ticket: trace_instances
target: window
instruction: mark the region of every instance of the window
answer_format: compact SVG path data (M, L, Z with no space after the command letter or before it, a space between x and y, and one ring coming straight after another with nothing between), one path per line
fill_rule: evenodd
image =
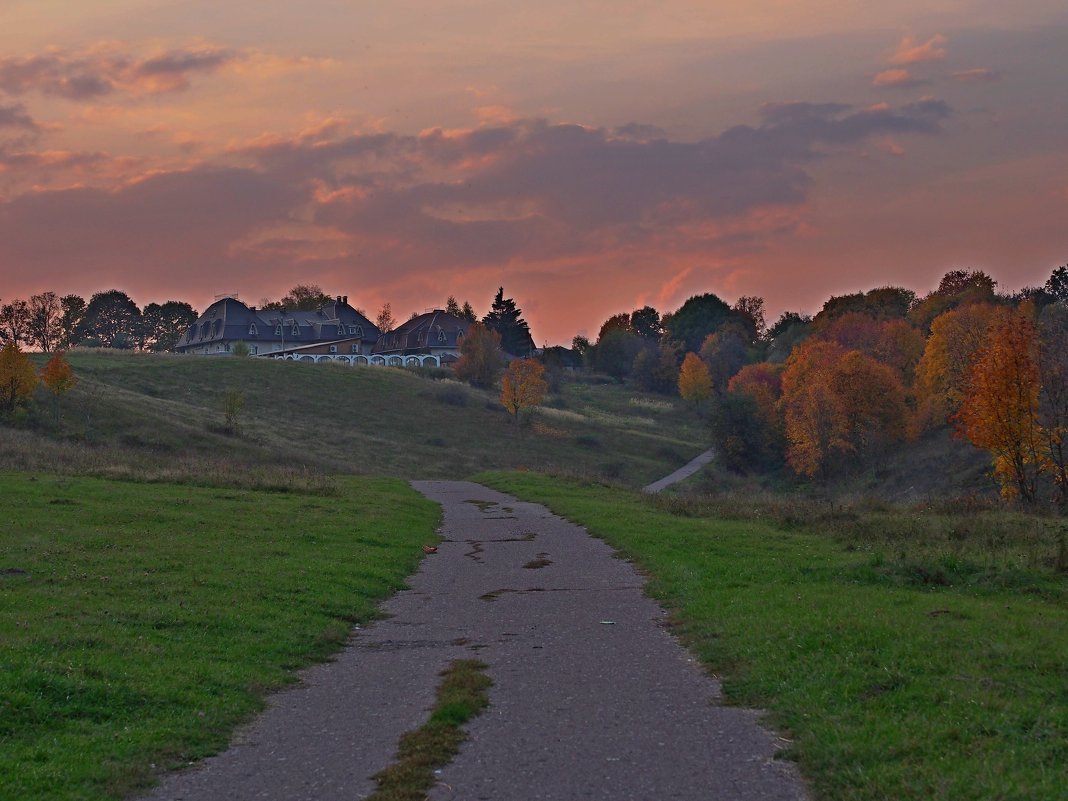
M361 325L358 325L351 328L349 332L354 335L362 338L364 335L363 330Z
M338 336L344 336L345 332L345 326L339 323L337 326L337 332Z
M275 326L275 336L281 337L283 332L282 327L280 324Z
M292 325L291 332L291 336L298 337L300 333L299 325L295 320Z
M447 339L446 334L444 330L439 328L438 335L438 343L446 343Z
M330 345L328 349L329 353L334 354L338 353L338 349L336 345Z
M361 350L361 347L359 343L351 345L351 354L360 354Z
M257 355L258 353L258 346L254 345L253 345L251 346L250 347L250 355Z
M251 323L248 332L250 336L257 336L257 328L255 323Z

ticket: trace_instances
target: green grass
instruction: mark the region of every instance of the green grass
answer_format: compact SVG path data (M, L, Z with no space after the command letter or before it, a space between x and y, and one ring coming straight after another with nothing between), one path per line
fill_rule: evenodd
M437 690L436 700L428 721L418 729L402 735L394 764L376 774L377 789L366 801L422 801L435 782L434 769L446 765L454 758L466 736L462 726L489 704L488 689L493 683L484 672L487 666L478 660L456 660L441 674L442 680Z
M484 484L545 504L605 539L650 575L649 592L673 612L680 636L722 681L729 701L770 710L772 723L793 738L787 755L797 760L819 799L1015 799L1033 801L1064 798L1068 745L1068 610L1065 605L1065 578L1040 565L1019 568L1037 587L956 580L940 583L901 580L885 569L871 549L832 535L757 519L726 520L710 509L690 508L676 515L656 501L615 487L529 474L479 475ZM921 554L916 561L927 565L934 556ZM1011 557L1000 569L1013 570Z
M119 799L151 782L156 774L223 749L234 726L260 709L264 694L289 682L295 669L328 656L346 642L352 623L373 617L377 601L400 588L421 557L421 545L433 541L439 510L398 480L380 478L344 478L314 492L272 492L22 474L0 476L0 643L0 799Z
M708 439L702 423L677 402L617 385L593 386L569 382L536 413L532 424L518 431L500 403L498 393L423 377L407 370L243 359L77 350L68 356L81 382L62 403L62 423L55 424L51 399L41 389L35 409L17 428L0 425L0 470L40 470L181 482L251 486L286 485L312 476L345 473L391 475L407 478L456 478L487 468L567 470L641 485L665 475L701 451ZM227 433L223 412L225 397L233 390L244 395L239 437Z

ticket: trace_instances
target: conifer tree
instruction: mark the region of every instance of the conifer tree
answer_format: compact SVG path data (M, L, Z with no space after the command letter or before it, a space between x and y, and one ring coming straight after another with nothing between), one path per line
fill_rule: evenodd
M529 357L533 349L533 340L530 333L529 326L523 319L514 299L503 297L503 287L500 287L489 312L483 319L483 325L501 335L501 346L505 352L516 356Z

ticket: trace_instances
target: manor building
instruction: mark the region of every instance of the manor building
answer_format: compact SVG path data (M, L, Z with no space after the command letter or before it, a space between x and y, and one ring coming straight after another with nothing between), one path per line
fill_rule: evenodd
M460 345L470 322L440 310L433 310L414 317L396 329L384 334L362 314L348 303L348 296L337 296L335 300L308 311L269 309L256 310L233 297L223 298L210 305L181 338L175 350L180 353L221 356L232 355L239 342L247 346L250 356L309 362L339 362L351 365L381 365L385 366L440 365L452 363L458 358Z

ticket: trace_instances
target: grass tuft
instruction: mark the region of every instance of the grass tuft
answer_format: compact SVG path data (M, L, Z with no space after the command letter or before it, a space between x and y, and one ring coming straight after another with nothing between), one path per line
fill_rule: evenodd
M447 764L454 758L466 736L462 728L465 723L484 709L489 704L488 691L493 682L484 672L487 666L478 660L456 660L442 673L435 704L427 722L417 730L405 734L401 737L395 763L376 774L377 789L367 801L423 801L435 782L434 770Z

